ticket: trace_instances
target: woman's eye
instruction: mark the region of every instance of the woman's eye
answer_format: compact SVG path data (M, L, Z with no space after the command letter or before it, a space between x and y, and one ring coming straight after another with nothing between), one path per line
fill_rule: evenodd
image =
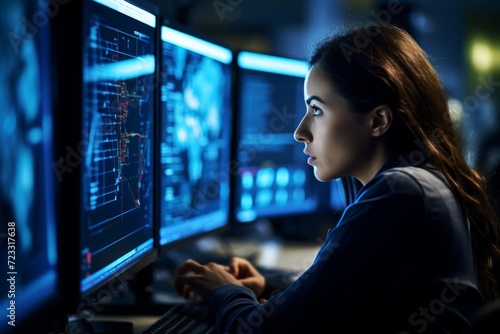
M319 116L322 112L323 111L316 106L312 105L311 108L313 112L314 117L315 116Z

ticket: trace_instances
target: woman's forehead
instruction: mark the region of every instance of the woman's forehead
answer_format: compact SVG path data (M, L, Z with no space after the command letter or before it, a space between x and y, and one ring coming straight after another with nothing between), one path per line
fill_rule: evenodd
M327 99L328 96L333 96L338 95L334 85L324 73L321 69L314 65L308 72L304 81L304 100L306 100L313 96L316 96L322 99L322 100Z

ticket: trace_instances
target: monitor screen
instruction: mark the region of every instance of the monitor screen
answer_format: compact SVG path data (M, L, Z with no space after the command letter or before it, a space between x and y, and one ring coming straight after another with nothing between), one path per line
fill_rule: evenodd
M0 303L2 314L0 333L27 333L44 332L59 310L58 269L56 201L55 179L51 166L53 159L53 118L51 100L51 54L50 23L40 28L37 34L28 38L24 33L23 18L31 18L37 10L47 10L43 3L36 5L35 1L11 1L0 4L0 29L2 37L0 59L0 92L2 103L0 122L0 138L3 143L0 147L0 241L2 273Z
M157 13L155 9L120 0L87 1L84 13L83 50L83 77L82 132L86 137L81 177L80 252L80 292L84 295L133 265L147 254L154 250L154 195L153 186L155 150L154 142L155 106L154 72L156 67L157 23Z
M303 152L303 145L295 141L293 135L305 112L304 95L304 79L308 70L306 61L273 55L242 51L237 54L237 104L235 157L238 167L234 184L234 219L239 223L251 222L261 218L281 217L314 212L322 203L325 185L315 179L312 168L307 164L307 158Z
M61 288L64 292L68 313L81 315L84 311L95 312L95 308L87 301L101 299L117 291L118 281L124 283L136 273L154 260L157 256L155 218L155 188L154 184L156 144L157 90L156 83L159 8L143 0L85 0L61 5L59 14L55 16L57 43L65 47L57 48L56 60L58 69L57 100L57 137L58 157L53 165L59 182L62 199L62 222L65 277Z
M232 53L230 49L175 26L163 25L161 31L161 77L160 168L158 181L161 187L159 196L160 210L159 240L161 249L165 250L186 241L225 229L229 222L229 182L230 148L232 117Z

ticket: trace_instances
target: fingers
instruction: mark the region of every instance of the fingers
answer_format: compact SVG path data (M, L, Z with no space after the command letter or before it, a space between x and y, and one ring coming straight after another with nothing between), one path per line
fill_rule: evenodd
M184 279L180 277L176 277L174 281L174 286L176 293L180 296L185 298L186 299L190 299L190 298L192 294L192 290L188 284L186 284Z
M239 270L238 265L239 267L239 258L236 258L234 257L230 259L229 266L229 272L234 275L232 276L238 277Z
M188 300L192 299L194 295L194 294L193 290L188 286L190 285L183 285L181 291L178 291L178 294L182 297Z
M228 284L245 285L240 280L248 277L251 281L255 280L249 274L248 268L249 262L244 259L238 258L231 261L229 266L227 266L212 262L203 265L193 260L189 259L177 267L176 272L177 274L174 281L174 287L178 295L188 299L192 298L196 294L203 298L209 295L211 291L222 285ZM248 285L257 285L254 283L248 283Z
M197 262L191 259L189 259L185 261L185 262L178 266L176 271L177 275L188 275L194 273L199 273L203 266Z
M243 258L239 257L232 257L229 264L230 272L231 273L237 278L244 275L249 272L249 269L253 268L249 261Z
M179 295L186 299L191 299L194 295L193 291L189 284L190 281L196 274L201 272L203 266L197 262L191 259L189 259L177 267L176 271L177 275L174 281L174 287L178 295Z

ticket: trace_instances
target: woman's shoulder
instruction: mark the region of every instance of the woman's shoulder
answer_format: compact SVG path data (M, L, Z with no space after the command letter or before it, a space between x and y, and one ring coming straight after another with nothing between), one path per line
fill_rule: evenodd
M428 197L454 197L452 189L442 173L431 165L425 165L421 166L401 166L389 168L379 173L364 186L360 190L357 197L372 197L381 195L406 196L423 198Z
M363 188L369 189L372 188L386 188L382 190L389 190L393 192L418 192L422 191L422 186L427 183L432 182L432 183L437 182L442 183L445 179L438 170L430 166L404 166L402 167L393 167L385 170L379 173L370 180Z

